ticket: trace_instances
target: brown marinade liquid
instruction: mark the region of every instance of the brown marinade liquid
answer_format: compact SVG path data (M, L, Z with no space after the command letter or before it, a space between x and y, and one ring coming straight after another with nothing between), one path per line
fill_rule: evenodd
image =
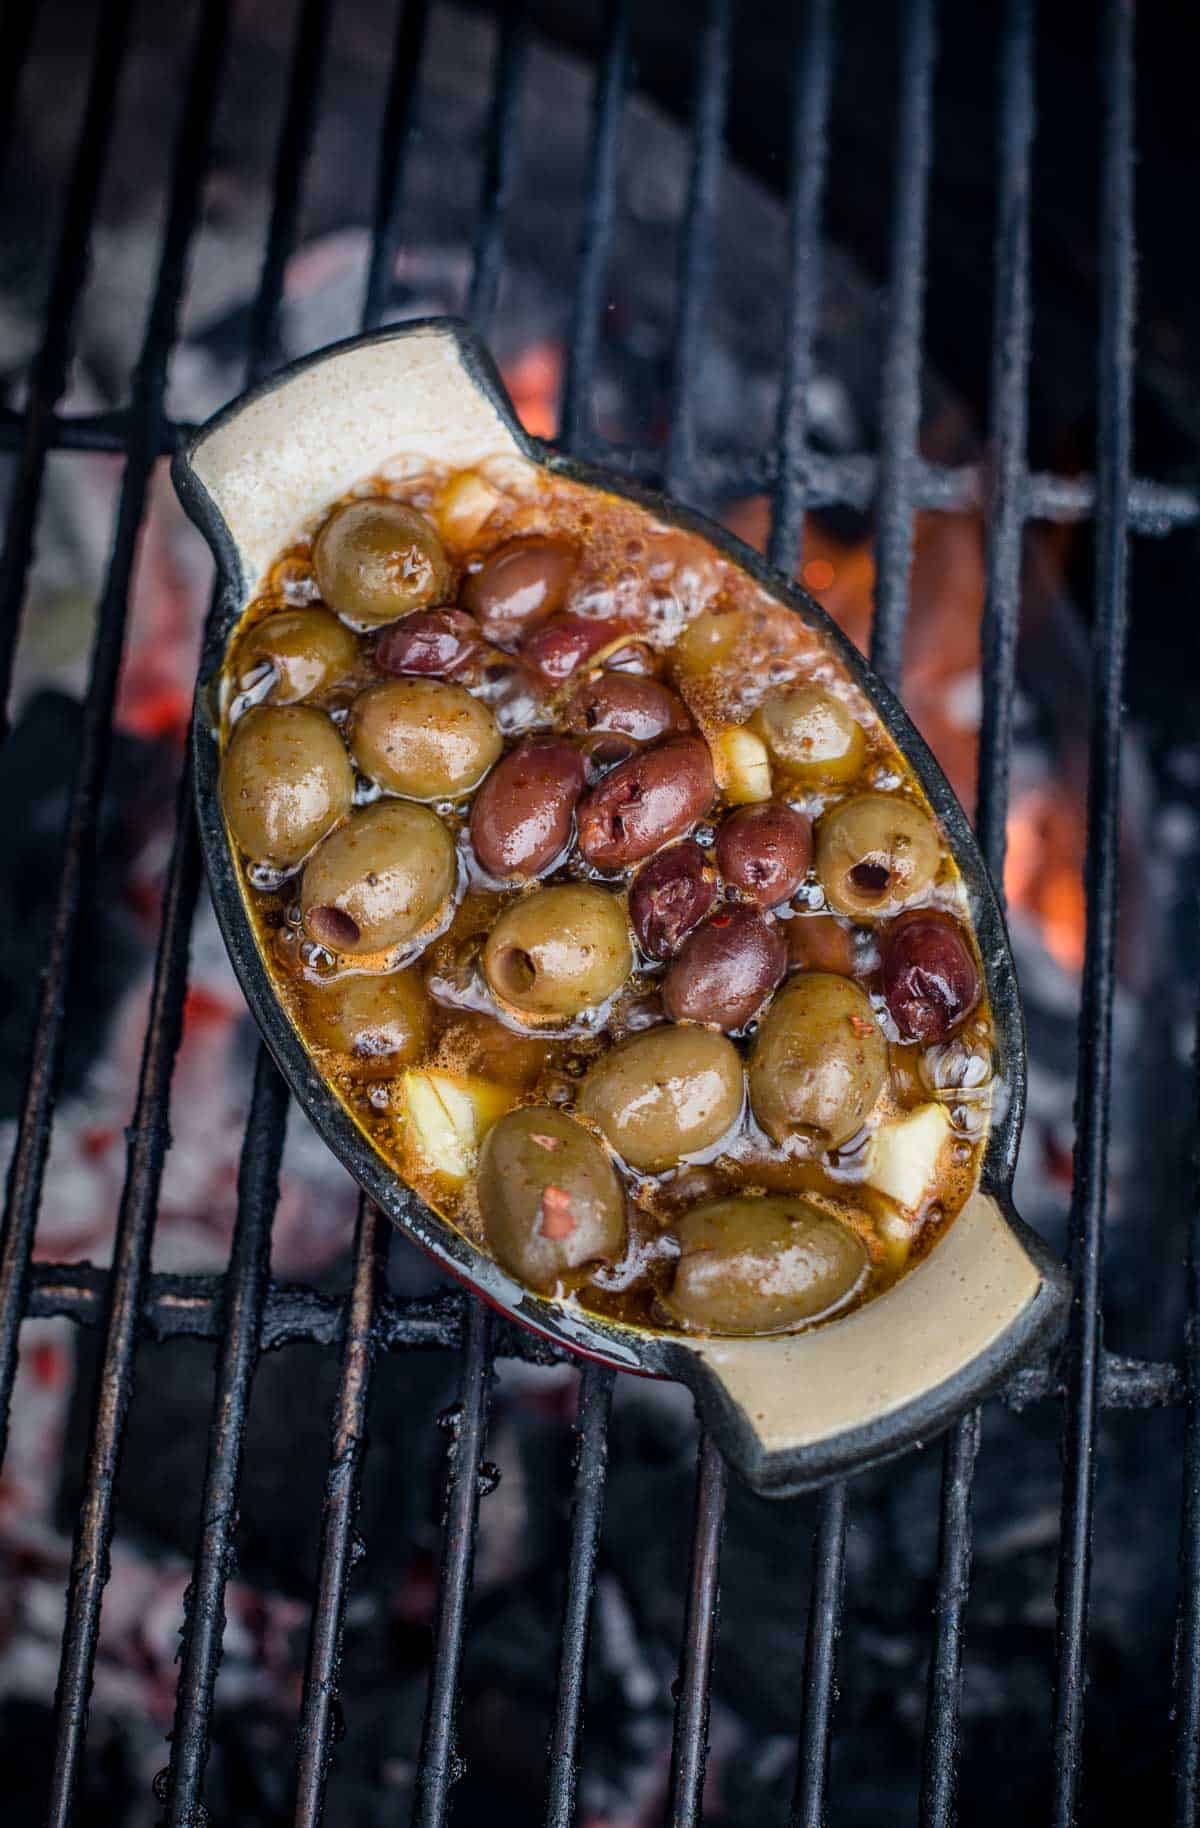
M651 672L677 692L709 743L746 719L767 693L814 682L841 699L862 727L866 742L857 776L819 790L789 784L785 768L773 767L772 793L816 821L826 807L858 791L896 791L932 815L914 773L836 654L805 624L700 537L664 524L635 504L523 466L494 478L495 503L485 525L450 553L459 583L499 544L526 534L562 536L580 553L571 606L575 613L619 617L625 625L615 652L598 658ZM893 1203L862 1181L865 1148L802 1158L773 1144L748 1108L720 1154L651 1177L617 1163L628 1198L628 1244L623 1258L560 1292L601 1315L640 1327L669 1325L655 1301L675 1271L669 1226L685 1209L727 1193L799 1193L858 1232L869 1252L870 1272L853 1305L879 1294L929 1251L976 1186L987 1132L990 1079L960 1095L922 1079L921 1049L892 1040L886 1086L871 1121L876 1125L938 1097L951 1117L950 1141L941 1151L938 1178L918 1212L898 1223ZM505 1019L490 1001L478 969L479 947L501 912L523 892L482 880L465 839L470 798L434 806L458 841L464 888L450 924L415 959L431 995L428 1047L415 1069L468 1077L494 1088L496 1108L549 1104L577 1117L579 1083L589 1064L615 1042L660 1022L662 967L635 955L634 971L608 1007L602 1029L547 1035ZM473 1178L459 1184L432 1171L412 1139L400 1083L320 1044L314 1029L314 1004L339 972L387 967L387 957L338 959L306 939L298 912L299 870L278 884L239 861L244 898L271 981L318 1069L384 1160L431 1206L481 1248L487 1249ZM562 706L596 656L561 685L523 696L511 656L487 647L454 678L493 705L509 748L526 729L554 730ZM263 695L256 683L240 691L231 668L249 629L280 609L320 602L307 538L279 556L231 637L224 684L224 741L241 711ZM306 700L341 722L359 691L393 675L374 666L372 635L360 635L358 664L335 686ZM422 467L409 475L376 477L353 494L390 496L429 514L446 476ZM944 840L940 870L921 904L945 910L970 934L966 894ZM855 946L855 978L885 1018L873 928L838 917ZM685 671L672 660L676 640L699 616L723 618L702 671ZM540 884L598 879L625 898L630 876L601 875L574 852ZM824 910L811 868L805 886L773 915L783 930ZM985 995L958 1034L962 1044L992 1060L992 1021ZM693 834L709 857L727 799L722 795ZM733 1042L745 1056L753 1035L734 1034ZM356 805L374 796L361 780Z

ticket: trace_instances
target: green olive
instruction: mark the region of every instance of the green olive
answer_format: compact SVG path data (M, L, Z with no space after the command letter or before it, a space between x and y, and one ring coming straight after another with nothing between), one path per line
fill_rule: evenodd
M309 706L252 708L236 724L222 760L220 786L223 809L236 843L253 862L284 870L295 867L349 810L354 786L353 770L337 728L324 713Z
M484 947L483 968L488 984L499 1001L532 1018L567 1018L602 1003L628 979L633 963L627 916L623 904L605 889L589 884L567 884L537 890L510 904L495 925Z
M601 1145L570 1116L549 1107L524 1107L502 1117L487 1133L480 1155L477 1186L487 1240L498 1262L532 1288L549 1294L563 1280L577 1281L586 1265L618 1259L625 1245L625 1217L622 1193L614 1167Z
M744 1085L742 1065L736 1048L723 1034L702 1028L663 1026L633 1037L602 1056L587 1073L580 1100L580 1111L597 1123L616 1152L638 1171L658 1173L676 1165L681 1157L712 1148L736 1121L742 1108Z
M430 1016L428 1000L418 972L401 971L378 975L346 974L311 991L307 1008L307 1033L320 1045L353 1057L358 1076L370 1080L386 1078L420 1058L428 1037Z
M427 678L404 678L370 687L355 700L349 732L352 751L362 771L390 791L413 798L429 800L458 797L470 793L501 754L502 740L490 709L460 685Z
M672 1288L660 1303L670 1318L689 1330L740 1335L775 1333L821 1319L840 1308L864 1282L868 1255L862 1239L850 1228L798 1196L732 1196L707 1203L688 1212L675 1227L681 1250Z
M817 828L815 867L828 905L836 912L861 919L889 917L923 893L934 881L941 865L942 849L937 828L929 816L913 801L894 794L867 793L844 800L825 814Z
M263 701L272 705L298 702L336 683L353 668L358 654L355 636L333 615L318 606L277 611L254 625L238 644L233 672L236 687L245 691L267 667L275 675Z
M332 951L352 955L368 954L406 942L436 924L448 909L457 878L456 852L451 832L430 809L404 802L383 801L360 810L316 852L305 869L301 887L301 906L305 928L311 937Z
M756 1118L771 1138L782 1145L792 1134L806 1137L823 1150L840 1146L860 1129L882 1091L887 1071L887 1046L866 993L849 978L810 970L791 981L771 1006L755 1037L749 1064L750 1101Z
M861 727L841 699L812 684L764 701L755 715L755 723L773 755L798 782L808 784L849 782L860 770L865 752L865 738Z
M317 534L313 549L313 561L322 598L354 627L365 628L388 623L413 610L447 600L452 572L435 530L415 509L386 498L371 498L352 501L335 510Z

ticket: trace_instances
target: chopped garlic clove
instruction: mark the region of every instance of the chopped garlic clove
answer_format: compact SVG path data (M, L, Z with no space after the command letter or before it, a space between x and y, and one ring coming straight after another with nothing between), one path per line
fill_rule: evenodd
M441 536L450 546L465 547L471 544L503 499L499 491L476 471L465 471L452 477L437 491L432 504L433 518Z
M490 1126L513 1105L512 1095L504 1088L486 1080L435 1073L407 1072L401 1078L403 1104L415 1148L429 1168L453 1181L464 1182L474 1172L479 1145Z
M754 732L743 726L735 726L721 732L712 742L713 763L718 784L727 801L733 804L746 804L768 800L771 795L771 772L768 752L764 743Z
M868 1145L865 1178L866 1183L893 1200L901 1207L915 1212L936 1186L939 1155L952 1130L946 1111L940 1104L930 1103L921 1106L905 1116L883 1125L873 1134Z

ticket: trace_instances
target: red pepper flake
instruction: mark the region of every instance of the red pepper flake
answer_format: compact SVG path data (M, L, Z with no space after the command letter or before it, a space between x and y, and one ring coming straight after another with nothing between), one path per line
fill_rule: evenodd
M564 1145L561 1138L541 1133L531 1133L531 1141L541 1148L549 1152L555 1152Z
M714 927L719 928L723 928L729 925L731 921L731 916L727 914L718 914L713 916L710 924Z
M850 1023L856 1034L861 1037L865 1037L873 1032L876 1026L872 1021L856 1014L849 1016Z
M542 1220L541 1230L544 1237L552 1241L562 1241L571 1237L576 1229L577 1221L572 1211L570 1196L566 1189L551 1185L544 1189L541 1202Z

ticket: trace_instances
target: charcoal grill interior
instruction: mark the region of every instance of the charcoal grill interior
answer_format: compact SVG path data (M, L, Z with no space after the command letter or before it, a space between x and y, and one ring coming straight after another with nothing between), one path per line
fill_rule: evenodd
M593 94L558 434L563 446L660 481L686 501L763 490L770 496L770 558L786 571L798 565L806 511L873 508L877 581L870 658L899 687L916 513L983 505L988 526L977 827L997 881L1004 873L1024 538L1030 525L1087 525L1091 634L1085 960L1081 987L1069 1244L1076 1299L1062 1356L1022 1370L999 1407L967 1416L924 1455L941 1463L937 1556L921 1596L926 1677L919 1771L905 1780L927 1828L958 1820L960 1709L971 1671L973 1488L999 1415L1009 1451L1061 1424L1055 1641L1040 1810L1058 1828L1078 1820L1093 1739L1086 1736L1093 1523L1105 1479L1104 1412L1120 1415L1162 1460L1159 1502L1179 1546L1174 1647L1162 1641L1153 1819L1193 1824L1200 1796L1200 1243L1195 1189L1175 1185L1184 1260L1144 1264L1144 1300L1186 1277L1186 1327L1160 1359L1106 1353L1102 1326L1130 544L1190 540L1200 503L1185 463L1160 476L1135 473L1135 18L1123 0L1070 21L1087 75L1074 102L1099 153L1093 192L1077 206L1092 224L1098 267L1080 278L1081 341L1094 400L1094 468L1034 469L1030 454L1038 115L1063 97L1041 95L1034 0L1013 0L977 22L995 105L989 267L971 295L982 352L968 380L987 404L984 462L932 463L918 452L927 321L953 318L944 295L928 301L931 178L956 152L942 137L936 0L836 14L832 0L737 11L730 0L643 21L621 0L594 11L506 3L496 13L487 125L463 180L478 195L462 311L486 336L502 311L509 205L530 137L519 132L531 43L563 41L589 64ZM204 1823L206 1772L254 1377L264 1354L318 1347L338 1360L295 1754L273 1821L320 1822L332 1773L368 1702L342 1680L343 1633L362 1551L356 1528L373 1388L384 1362L443 1347L460 1359L458 1403L444 1418L445 1483L427 1700L411 1749L414 1823L457 1822L464 1728L459 1705L480 1507L489 1502L489 1410L497 1361L548 1356L463 1293L396 1295L388 1285L390 1230L367 1203L359 1209L348 1289L274 1281L269 1266L288 1098L265 1051L254 1066L228 1268L220 1278L151 1269L201 870L184 765L110 1269L51 1261L36 1244L59 1075L72 1026L73 966L93 923L100 816L140 533L157 470L187 428L170 415L168 389L235 25L231 0L208 0L188 13L172 129L167 200L140 345L117 408L65 410L72 354L121 87L140 25L134 0L108 0L85 18L89 57L64 66L87 91L64 188L44 214L53 249L36 350L0 413L7 486L0 580L0 703L8 699L33 554L54 537L42 511L49 466L108 452L121 471L32 1031L8 1042L29 1052L5 1202L0 1273L0 1409L8 1426L23 1320L64 1316L98 1335L94 1405L75 1444L73 1548L49 1759L28 1774L29 1821L85 1821L89 1702L119 1494L120 1457L141 1355L212 1341L216 1376L169 1746L150 1807L169 1825ZM593 386L602 357L623 115L640 81L681 112L691 157L678 245L669 422L660 442L611 450L597 431ZM830 177L830 118L854 109L838 85L872 32L883 46L868 143L882 152L875 215L836 214L879 260L887 298L877 443L847 455L815 447L809 421ZM778 305L778 400L773 443L750 458L703 445L699 393L713 284L717 199L731 148L786 192L788 246ZM863 1491L835 1484L800 1513L792 1556L810 1560L801 1685L783 1704L793 1726L776 1816L807 1828L842 1819L837 1778L854 1764L838 1638L854 1598L855 1506L887 1504L888 1474ZM566 1828L578 1815L590 1622L603 1554L609 1440L623 1425L612 1372L586 1364L579 1379L572 1503L552 1557L562 1578L558 1636L547 1648L553 1715L540 1804L546 1822ZM732 1604L717 1618L726 1512L743 1528L757 1503L736 1490L711 1442L700 1440L670 1765L661 1806L673 1825L752 1820L705 1786L713 1660L740 1629ZM243 379L256 382L278 364L286 272L300 239L325 76L342 20L336 0L298 0L283 83L269 99L275 146L257 292L243 327ZM391 61L377 72L369 257L358 320L367 329L396 315L392 274L407 242L406 195L431 0L374 9ZM24 59L44 49L34 0L11 0L0 28L0 160L18 160ZM738 88L738 73L767 67L769 90ZM887 1770L877 1821L912 1819L887 1803ZM1184 1418L1177 1432L1152 1431L1162 1409ZM1117 1820L1115 1789L1087 1818Z

